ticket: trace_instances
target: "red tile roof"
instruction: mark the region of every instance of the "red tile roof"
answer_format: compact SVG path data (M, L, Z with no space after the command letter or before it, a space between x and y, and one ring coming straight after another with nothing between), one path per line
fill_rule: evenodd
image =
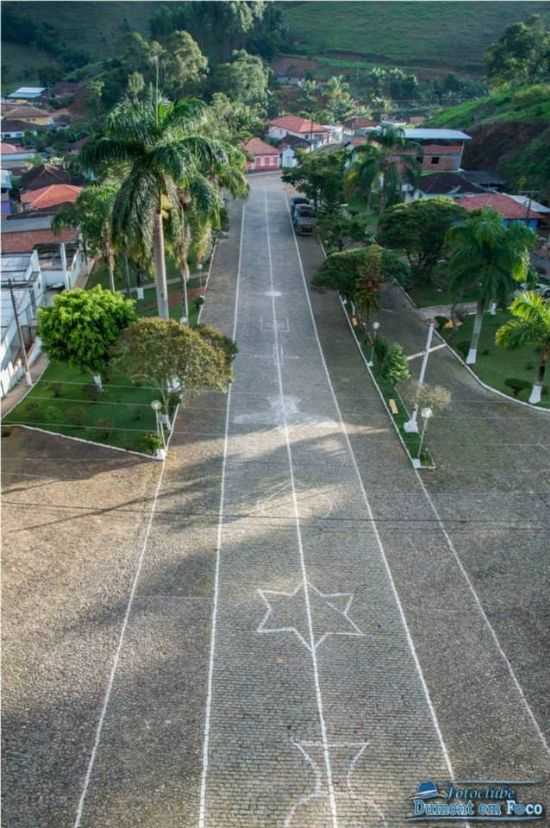
M526 210L524 206L519 204L513 199L506 195L498 193L486 193L488 194L470 195L466 195L459 199L460 205L469 211L473 211L485 208L490 208L497 212L505 219L526 219ZM531 218L539 218L539 215L531 210L528 217Z
M2 252L11 254L32 252L36 245L65 243L75 241L78 237L78 230L71 228L62 229L59 234L55 234L49 229L8 233L2 234Z
M315 132L330 133L329 129L307 118L304 118L293 115L287 115L270 120L270 126L282 128L296 133L305 134Z
M12 144L6 143L0 143L0 152L3 154L8 154L17 153L22 150L16 146Z
M74 203L83 188L77 186L65 184L51 185L34 190L25 192L21 196L21 202L33 209L43 209L67 203Z
M278 156L279 152L276 148L268 144L255 136L244 144L244 151L253 157L262 155L271 156Z

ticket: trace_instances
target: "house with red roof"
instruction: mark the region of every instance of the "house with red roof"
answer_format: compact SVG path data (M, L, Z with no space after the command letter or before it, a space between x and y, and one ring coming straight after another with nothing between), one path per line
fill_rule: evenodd
M311 119L293 115L286 115L270 120L269 125L268 134L270 138L281 140L288 136L292 136L306 140L313 148L330 142L331 136L331 129L327 126L320 125Z
M280 154L278 149L256 137L253 137L244 144L243 148L248 158L247 165L247 172L256 172L277 170L280 166Z
M55 212L61 205L75 202L83 188L74 185L66 184L53 184L37 189L23 192L21 196L21 202L25 211L35 211L39 210L43 212Z
M516 222L522 222L526 224L534 230L539 226L540 214L531 209L529 203L525 204L520 203L511 196L503 193L491 192L481 194L465 195L456 200L465 209L470 212L486 208L490 208L499 214L502 218L505 224Z

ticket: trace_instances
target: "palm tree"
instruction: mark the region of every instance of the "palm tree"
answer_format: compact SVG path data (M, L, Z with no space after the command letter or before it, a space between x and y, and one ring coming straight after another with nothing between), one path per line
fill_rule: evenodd
M535 241L534 233L523 223L516 223L506 226L499 215L491 209L484 209L470 216L464 221L450 228L447 234L447 240L450 258L448 264L451 292L460 296L468 289L474 289L477 295L476 313L470 346L466 361L470 365L475 365L484 312L492 303L507 304L516 282L523 282L527 277L529 266L529 251Z
M511 303L510 310L514 318L507 322L496 331L496 344L509 350L528 345L532 345L538 350L540 355L536 381L533 385L529 399L530 404L540 402L547 364L550 359L550 302L545 300L538 294L530 291L521 294Z
M356 148L353 160L348 170L346 181L348 193L352 194L356 193L367 198L369 207L371 207L373 194L379 193L378 210L380 215L385 208L400 201L403 179L413 182L418 174L418 163L411 151L416 152L416 145L406 140L404 130L390 125L384 125L369 134L369 143Z
M59 209L52 222L52 229L55 234L67 227L79 228L82 235L86 255L94 255L99 254L107 264L109 273L109 284L112 291L116 290L114 274L115 264L115 245L112 233L112 222L113 208L120 186L118 181L111 179L107 179L100 184L94 184L84 189L73 204L67 204Z
M356 287L354 295L354 302L360 314L368 325L370 314L374 311L379 309L379 298L383 279L382 258L384 249L375 243L366 248L365 259Z
M213 177L222 173L230 158L235 158L235 149L221 142L204 136L200 132L203 107L199 101L189 99L167 104L159 100L157 95L151 95L142 101L125 100L108 116L105 134L86 145L82 153L86 164L100 172L110 163L126 164L127 171L114 204L112 230L114 242L126 247L134 260L153 261L156 284L159 315L166 320L169 316L165 253L165 228L172 239L182 232L184 221L180 192L188 188L197 171Z

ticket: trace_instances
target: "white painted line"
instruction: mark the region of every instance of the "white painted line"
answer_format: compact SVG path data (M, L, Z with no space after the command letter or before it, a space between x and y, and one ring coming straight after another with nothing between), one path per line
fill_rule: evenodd
M100 744L103 726L109 704L126 632L142 568L153 520L166 466L166 459L163 459L162 464L144 537L142 548L139 556L123 621L100 714L97 726L93 745L78 805L73 828L79 828L82 818L84 806L98 749ZM173 431L168 436L167 445L168 450Z
M232 386L230 386L227 398L224 443L218 523L214 587L209 665L205 719L203 742L202 767L199 812L199 828L205 828L207 819L207 811L206 802L209 749L210 724L213 690L213 676L215 656L216 630L219 594L220 564L224 516L225 480L228 450L231 401L231 392ZM232 337L235 341L237 328L239 295L246 207L245 203L242 208L241 221L241 228L235 298Z
M320 340L312 306L300 251L290 214L289 201L285 198L290 227L294 241L305 294L314 333L326 377L350 456L376 540L405 632L408 644L415 664L434 726L451 779L455 778L451 761L439 724L437 717L409 628L404 611L387 558L377 524L363 482L334 388L328 369Z
M499 653L504 661L506 667L529 717L546 752L550 755L550 747L538 722L527 700L523 690L516 676L512 666L501 645L497 635L487 616L474 586L450 537L445 528L444 523L426 487L418 469L414 469L418 482L433 512L437 522L445 538L447 544L469 588L481 615L488 628ZM360 346L357 341L358 350L370 374L370 369ZM484 385L464 362L463 364L482 385ZM459 361L463 362L453 350L449 348ZM484 386L489 390L500 393L488 386ZM529 405L530 409L536 407ZM448 347L447 343L443 344Z
M281 405L281 409L289 467L295 523L306 610L309 639L309 643L312 659L316 697L327 780L330 808L333 828L338 828L338 821L327 732L323 707L310 601L309 586L307 576L301 531L293 462L286 410L284 403L284 391L279 346L278 329L275 300L272 296L273 329L276 347L276 365ZM264 196L267 242L270 282L271 290L274 290L272 259L267 194L264 190Z
M465 580L477 606L481 616L488 629L497 649L505 664L506 668L519 695L522 703L546 752L550 755L550 746L528 702L524 692L516 676L511 663L503 649L496 633L484 609L480 599L456 549L445 527L444 523L434 502L426 487L418 469L414 469L418 482L432 510L441 531L462 575ZM357 341L358 350L370 374L370 369L360 346ZM449 348L459 361L463 362L453 350ZM473 376L476 376L467 365L463 363ZM488 390L500 393L495 389L485 386ZM485 385L477 378L481 385ZM532 409L536 407L528 405Z

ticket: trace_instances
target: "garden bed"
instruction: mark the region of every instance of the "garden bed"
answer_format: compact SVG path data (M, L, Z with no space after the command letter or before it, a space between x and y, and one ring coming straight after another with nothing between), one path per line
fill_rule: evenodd
M421 435L413 432L407 432L404 428L405 423L410 419L410 412L396 387L383 376L374 356L373 365L369 364L370 372L384 401L389 415L400 438L401 443L413 465L419 454ZM372 349L367 335L355 327L354 332L358 344L367 363L370 359ZM420 459L422 468L435 469L435 464L429 449L423 447ZM398 412L393 413L390 407L390 400ZM348 314L348 321L351 325Z
M485 314L479 344L477 361L475 365L469 366L481 381L512 398L513 394L510 387L506 385L506 380L517 379L526 384L515 398L527 403L532 384L536 379L539 356L536 350L529 346L513 350L507 350L497 346L495 340L496 330L511 318L509 311L498 311L495 315ZM472 331L474 315L467 317L463 325L456 329L443 329L441 333L450 346L465 360L468 350ZM547 377L541 402L535 407L550 409L550 378Z
M150 404L152 400L158 398L158 392L155 388L133 385L125 376L113 371L105 383L103 392L97 392L91 381L91 377L68 365L51 362L41 379L13 411L4 418L5 425L25 425L69 436L93 441L129 450L151 453L150 434L156 434L155 416Z

